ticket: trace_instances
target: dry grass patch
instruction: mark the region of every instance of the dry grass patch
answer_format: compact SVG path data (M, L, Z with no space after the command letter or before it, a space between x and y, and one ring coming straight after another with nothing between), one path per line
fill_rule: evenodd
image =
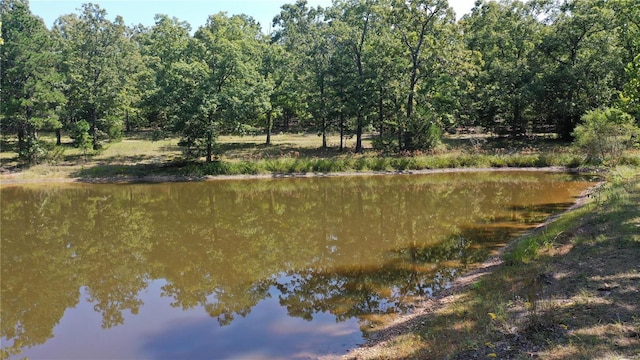
M0 163L0 178L12 180L39 179L56 177L67 178L83 178L89 181L133 180L148 177L200 178L206 176L225 175L313 173L377 171L406 171L447 168L575 166L579 165L578 155L569 153L566 145L544 138L534 138L527 142L509 141L498 139L485 142L479 147L472 144L468 138L445 138L445 144L432 151L396 154L373 150L371 144L371 134L363 139L364 154L354 153L355 138L346 138L343 144L345 149L339 150L340 137L334 134L328 137L328 148L322 148L322 138L316 134L273 134L271 145L265 145L266 136L220 136L214 148L216 162L205 163L204 158L184 160L177 137L153 142L153 133L148 131L127 133L123 140L105 144L104 148L98 151L83 151L73 147L69 138L63 138L63 146L52 147L48 156L38 165L28 166L20 165L15 150L16 136L6 135L1 136ZM42 138L50 144L55 142L54 134L42 134Z
M98 176L110 177L119 175L140 174L153 171L153 164L157 167L172 161L181 155L181 151L177 145L178 139L174 138L158 141L151 141L145 133L133 133L121 141L112 142L107 144L99 151L88 150L86 151L73 147L71 138L62 137L62 145L53 147L49 152L48 156L38 164L27 166L19 164L15 148L16 139L9 136L2 136L3 149L0 153L0 167L3 171L0 175L1 180L32 181L42 181L74 178L93 171ZM51 144L55 143L54 134L41 134L41 139Z

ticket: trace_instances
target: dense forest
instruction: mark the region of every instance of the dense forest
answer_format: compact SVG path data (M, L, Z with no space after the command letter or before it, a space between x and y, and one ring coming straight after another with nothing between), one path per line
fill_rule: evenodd
M169 15L156 15L154 26L127 26L120 15L112 21L98 4L84 4L77 14L62 15L50 29L30 11L28 0L2 0L1 87L2 108L0 115L2 133L17 135L19 156L28 163L36 160L45 150L38 138L38 131L56 132L59 143L63 133L69 135L77 146L96 149L127 131L152 128L156 137L178 136L186 155L212 160L212 146L221 134L264 134L268 145L273 131L317 132L327 147L326 133L340 133L341 137L356 136L356 152L362 152L363 134L374 134L374 147L401 150L428 149L438 142L443 133L471 127L514 138L537 132L556 133L561 139L570 139L584 114L596 108L617 108L640 119L640 3L636 0L583 0L477 1L472 11L457 21L446 0L335 0L330 8L309 7L305 0L283 5L273 20L273 31L266 35L256 21L247 15L211 14L205 25L195 30L187 23Z

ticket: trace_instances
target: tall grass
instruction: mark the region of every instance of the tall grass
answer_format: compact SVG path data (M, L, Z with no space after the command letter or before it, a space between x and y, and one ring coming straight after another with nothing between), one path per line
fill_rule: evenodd
M565 229L569 229L575 226L581 217L593 210L593 204L590 204L575 211L565 214L555 221L545 226L540 230L531 235L525 237L518 241L512 249L504 255L506 264L515 266L529 263L536 258L540 250L553 244L563 233Z
M465 146L465 142L453 141L445 148L440 148L428 153L384 154L371 149L368 141L365 154L353 154L350 150L340 151L335 147L327 149L319 148L319 138L314 135L278 135L273 138L273 145L264 146L262 137L221 137L220 144L226 150L217 162L205 163L202 159L185 161L177 144L178 138L152 141L142 133L131 135L119 142L111 143L99 152L83 154L70 145L70 139L64 138L62 147L56 147L49 162L37 166L21 169L24 174L57 173L68 172L68 176L93 177L164 175L196 176L278 174L336 173L345 172L385 172L453 168L493 168L562 166L574 168L584 165L584 156L561 144L545 144L539 147L497 147L504 144L498 143L481 149ZM0 167L18 167L17 158L12 146L5 146L0 153ZM640 164L640 156L637 151L626 153L620 163L636 166ZM9 137L2 137L5 145L16 141ZM47 139L54 142L54 137L49 134ZM52 169L42 169L46 164ZM336 142L340 138L331 138Z
M204 163L193 163L184 170L192 172L196 175L231 175L254 174L295 174L318 173L360 172L380 172L403 171L454 168L493 168L516 167L536 167L557 166L576 167L582 164L578 157L574 155L562 154L556 155L542 154L524 155L520 154L508 155L499 155L448 153L446 154L411 156L386 156L356 155L326 158L308 157L285 157L270 159L248 160L222 160L208 164Z
M508 264L523 264L532 261L537 255L539 250L551 245L557 241L559 237L566 236L563 231L566 229L575 228L579 221L587 214L597 212L602 219L606 219L620 207L624 204L628 196L627 190L624 185L631 178L635 176L639 172L635 169L630 167L618 166L608 175L608 182L604 185L600 186L592 191L588 196L593 200L578 209L562 215L558 219L532 235L523 238L505 255L505 259Z

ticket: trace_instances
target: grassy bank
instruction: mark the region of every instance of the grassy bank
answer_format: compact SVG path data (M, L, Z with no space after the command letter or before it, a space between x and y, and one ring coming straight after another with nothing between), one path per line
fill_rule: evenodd
M455 359L520 359L535 357L549 359L640 359L640 170L636 168L619 168L611 174L609 183L592 195L589 204L565 214L556 221L519 240L503 257L505 262L479 272L480 279L439 300L425 314L370 331L374 346L352 356L360 358Z
M452 168L533 167L561 166L573 168L583 166L584 156L566 144L542 137L525 139L521 141L506 141L502 139L483 139L464 137L446 137L441 147L428 153L387 154L373 150L369 140L365 141L365 151L362 155L353 153L353 139L347 141L344 150L338 150L339 138L335 136L329 138L329 148L321 149L321 137L308 134L283 134L274 136L272 145L263 145L264 137L221 137L217 145L217 160L208 164L201 159L196 161L186 161L182 157L177 138L152 142L150 132L131 133L121 141L109 144L102 150L84 152L73 147L70 139L64 139L62 146L52 147L48 156L37 165L25 166L19 164L16 151L16 138L3 135L0 153L0 176L5 179L30 180L61 178L97 179L106 178L136 179L153 176L167 176L193 178L215 175L295 174L317 173L399 171ZM627 155L622 161L627 164L640 164L640 155L636 152ZM49 141L53 144L53 137L49 135Z

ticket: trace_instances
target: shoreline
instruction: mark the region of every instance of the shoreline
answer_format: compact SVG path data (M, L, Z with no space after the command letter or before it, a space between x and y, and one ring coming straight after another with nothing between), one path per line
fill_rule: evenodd
M461 293L485 276L496 270L505 264L504 255L525 238L536 234L563 216L586 205L591 194L604 185L607 181L599 181L581 193L573 204L567 209L548 218L543 222L528 230L523 234L515 238L483 262L465 272L451 283L449 287L434 294L417 305L412 313L400 315L396 318L382 325L380 329L371 332L364 343L342 355L338 357L324 357L325 360L333 359L356 360L378 358L381 352L388 346L395 336L411 333L412 330L422 318L430 316L447 305L455 302L461 297Z
M188 176L160 175L135 176L83 178L79 177L42 177L26 178L20 177L20 173L4 174L0 175L0 187L11 185L25 185L30 184L39 185L69 183L100 184L131 184L177 182L200 182L234 180L305 178L332 177L369 176L408 175L418 175L448 173L479 172L552 172L583 173L596 172L597 170L585 168L570 168L559 166L549 167L526 167L450 168L414 170L380 171L351 172L311 173L282 173L260 174L228 175Z

